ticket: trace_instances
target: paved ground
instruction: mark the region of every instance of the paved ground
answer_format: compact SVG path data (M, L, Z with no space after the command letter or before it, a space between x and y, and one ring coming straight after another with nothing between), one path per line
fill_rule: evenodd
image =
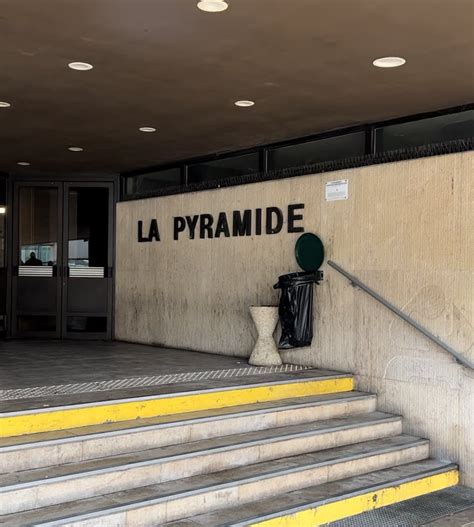
M181 350L176 350L121 342L93 341L64 341L15 340L11 341L0 341L0 385L1 389L98 381L123 378L195 371L205 371L234 368L249 367L245 359Z
M327 524L327 527L469 527L474 527L474 489L461 486L451 488L370 512L364 513L354 517Z
M201 389L210 389L226 386L260 383L264 375L266 380L285 380L304 373L305 367L290 365L263 367L250 366L245 359L183 350L177 350L119 342L41 341L0 341L0 411L20 411L29 409L132 397L136 397Z

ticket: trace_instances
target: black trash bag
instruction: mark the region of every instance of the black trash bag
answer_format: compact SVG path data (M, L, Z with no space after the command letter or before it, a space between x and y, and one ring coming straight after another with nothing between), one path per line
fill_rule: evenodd
M274 285L274 289L281 289L281 293L279 307L279 316L282 330L279 342L279 349L288 349L298 347L302 347L311 345L313 334L313 283L318 283L322 276L321 271L315 272L307 272L293 273L280 276L278 283Z

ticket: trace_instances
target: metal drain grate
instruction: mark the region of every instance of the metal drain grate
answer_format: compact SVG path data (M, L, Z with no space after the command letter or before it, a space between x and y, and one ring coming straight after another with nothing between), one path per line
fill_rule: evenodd
M326 527L419 527L433 521L466 510L474 504L474 490L466 487L458 486L422 496L396 504L327 524ZM446 525L458 525L447 521ZM443 525L442 519L437 525ZM469 520L465 525L471 526ZM472 513L474 521L474 509Z
M280 366L236 368L232 369L168 374L154 376L138 377L80 383L10 389L0 390L0 400L12 400L45 397L53 395L62 395L86 393L145 387L158 386L181 383L187 383L199 381L231 378L265 374L301 371L310 368L305 366L285 364Z

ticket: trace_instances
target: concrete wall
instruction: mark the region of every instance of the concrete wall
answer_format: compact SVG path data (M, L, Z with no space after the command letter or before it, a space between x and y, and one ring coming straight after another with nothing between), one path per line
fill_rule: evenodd
M305 203L303 227L322 237L328 257L347 269L465 355L474 360L474 152L467 152L223 189L118 204L117 249L116 338L126 340L247 357L253 345L254 331L248 310L248 305L278 303L278 293L271 288L279 274L298 270L293 251L298 234L280 234L235 238L173 240L173 217L272 206L284 208L291 203ZM405 415L405 432L431 438L435 456L460 462L464 482L474 486L474 374L454 362L447 354L366 295L350 286L344 278L324 265L325 280L316 290L315 336L311 348L283 353L287 361L357 373L359 389L378 392L380 409ZM326 181L348 178L350 195L348 201L325 202L324 191ZM145 227L151 218L158 218L161 242L136 243L137 220L144 220Z

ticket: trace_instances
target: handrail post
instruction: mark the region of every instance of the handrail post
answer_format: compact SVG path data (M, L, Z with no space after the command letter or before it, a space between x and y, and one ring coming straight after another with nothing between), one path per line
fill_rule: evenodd
M328 260L328 265L347 278L353 287L358 287L387 308L435 343L453 356L457 362L471 369L474 369L474 364L467 358L455 350L413 319L398 308L373 290L354 276L349 273L333 261Z

